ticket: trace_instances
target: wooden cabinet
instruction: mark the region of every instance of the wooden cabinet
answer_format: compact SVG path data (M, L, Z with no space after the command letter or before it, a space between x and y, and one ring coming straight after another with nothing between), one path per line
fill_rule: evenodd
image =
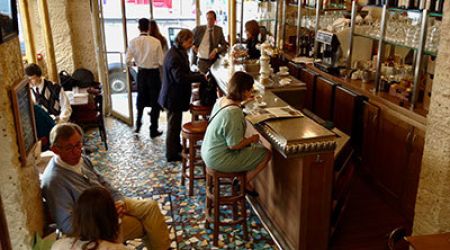
M387 201L395 207L412 226L413 217L421 165L424 142L424 131L414 126L407 122L397 113L386 109L382 109L369 103L365 103L364 112L364 124L362 159L363 167L370 175L383 194Z
M309 70L305 68L304 68L300 71L299 75L299 79L306 84L306 92L304 104L306 109L313 111L314 109L314 99L315 87L315 83L317 76L314 72Z
M336 84L333 82L322 77L317 77L315 89L314 104L314 108L313 112L322 119L326 121L333 121L333 113L334 93Z
M424 149L425 131L415 127L414 132L411 138L411 141L409 149L408 161L404 177L404 186L401 198L400 200L401 204L401 209L404 213L411 224L412 224L414 216L414 212L416 199L421 168L423 151Z
M362 155L362 166L364 169L364 171L370 175L372 175L372 171L376 166L376 156L377 142L378 124L378 120L380 108L368 102L364 102L363 105L364 106L363 111L363 132Z

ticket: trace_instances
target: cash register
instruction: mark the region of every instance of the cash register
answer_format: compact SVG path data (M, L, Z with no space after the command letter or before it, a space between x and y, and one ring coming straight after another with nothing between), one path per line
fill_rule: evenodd
M339 42L337 36L333 33L323 30L319 30L316 35L316 39L318 46L316 54L316 60L314 63L315 67L325 72L332 74L339 74L339 67L336 65L341 55L340 43Z

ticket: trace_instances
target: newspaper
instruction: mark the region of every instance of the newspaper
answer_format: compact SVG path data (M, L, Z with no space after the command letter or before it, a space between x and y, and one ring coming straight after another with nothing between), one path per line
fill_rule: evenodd
M252 123L252 124L256 124L272 119L287 118L302 117L304 116L301 112L295 109L290 106L286 106L284 107L278 107L264 108L253 110L250 114L246 116L246 119Z

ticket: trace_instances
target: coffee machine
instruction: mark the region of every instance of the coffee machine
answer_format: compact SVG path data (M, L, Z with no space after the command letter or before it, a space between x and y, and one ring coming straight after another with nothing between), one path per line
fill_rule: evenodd
M321 70L331 74L339 74L339 68L337 67L337 63L341 55L341 51L340 44L336 35L330 32L322 30L318 30L316 37L316 41L318 46L315 58L321 60L317 60L314 63L315 66Z

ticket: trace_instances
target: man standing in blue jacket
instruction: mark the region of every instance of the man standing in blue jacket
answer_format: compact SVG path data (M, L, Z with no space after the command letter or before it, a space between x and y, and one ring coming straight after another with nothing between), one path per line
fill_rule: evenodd
M167 121L168 121L166 137L166 157L168 162L181 161L181 154L182 147L180 143L180 137L182 121L182 112L189 110L191 94L191 86L193 82L202 82L206 81L205 75L201 73L191 71L189 63L187 51L193 46L193 33L187 29L182 29L178 34L175 40L175 45L170 48L165 57L163 68L163 80L161 92L159 98L159 104L167 110Z

